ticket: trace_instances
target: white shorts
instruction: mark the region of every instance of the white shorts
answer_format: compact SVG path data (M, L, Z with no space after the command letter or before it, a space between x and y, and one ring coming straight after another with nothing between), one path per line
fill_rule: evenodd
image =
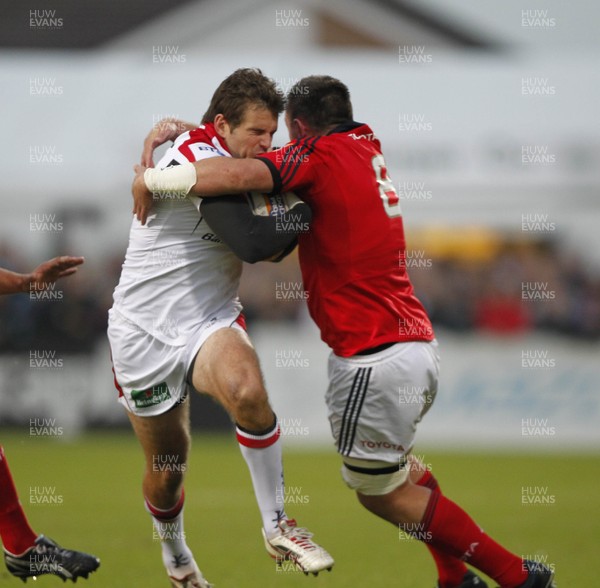
M341 455L357 459L368 460L398 464L412 448L417 424L430 407L437 392L439 369L439 358L436 341L398 343L375 354L345 358L331 354L329 360L329 386L326 396L329 420L338 451Z
M159 340L124 317L114 309L110 309L107 334L110 346L116 387L119 393L119 401L132 413L139 416L156 416L164 413L185 400L188 390L187 374L198 351L207 339L217 330L229 327L245 331L244 319L237 309L224 318L208 320L191 335L185 345L171 346Z

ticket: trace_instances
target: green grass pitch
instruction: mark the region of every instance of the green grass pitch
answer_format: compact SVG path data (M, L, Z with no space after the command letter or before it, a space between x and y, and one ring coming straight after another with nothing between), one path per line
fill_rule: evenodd
M219 588L321 587L326 588L433 588L436 578L434 565L425 547L364 511L340 480L338 459L333 450L285 450L286 481L292 497L286 507L289 515L297 518L300 525L309 527L337 560L333 571L315 577L285 569L279 571L263 549L258 513L246 467L233 436L195 436L186 485L186 537L205 576ZM162 566L159 545L153 538L151 522L144 509L141 496L142 455L132 432L87 435L73 441L29 436L25 431L4 432L1 439L24 506L34 529L47 534L65 546L88 551L101 557L101 568L84 585L93 588L165 588L169 585ZM495 538L518 554L538 557L556 566L558 587L573 588L588 586L598 575L594 564L600 539L600 494L596 488L600 477L600 456L587 454L541 455L422 452L416 452L431 464L445 494L460 504ZM61 498L60 504L32 504L31 488L54 487L53 494ZM22 582L9 576L2 565L0 586L19 586ZM57 577L39 577L37 586L64 585ZM524 491L542 498L524 503Z

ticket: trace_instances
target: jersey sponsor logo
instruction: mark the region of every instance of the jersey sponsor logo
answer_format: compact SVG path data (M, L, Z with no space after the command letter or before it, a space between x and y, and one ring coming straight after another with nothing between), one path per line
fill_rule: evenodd
M221 243L222 241L215 234L211 233L206 233L200 238L203 240L212 242L217 243Z
M360 439L359 443L361 447L371 449L389 449L403 453L405 451L404 447L400 444L393 443L386 441L374 441L366 439Z
M358 135L354 133L349 133L348 136L353 139L356 140L367 140L371 141L376 140L375 134L373 133L367 133Z
M190 146L193 149L199 151L209 151L214 153L218 155L222 155L222 153L217 149L211 146L195 144Z
M164 382L162 383L147 389L141 390L132 390L131 397L134 402L136 408L144 408L157 405L171 398L171 396L167 384Z

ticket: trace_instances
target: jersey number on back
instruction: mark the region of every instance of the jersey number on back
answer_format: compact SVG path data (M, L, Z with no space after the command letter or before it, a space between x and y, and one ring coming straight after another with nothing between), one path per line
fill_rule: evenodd
M387 169L383 155L379 154L372 158L372 162L380 195L385 211L390 218L401 216L400 200L393 184L387 173Z

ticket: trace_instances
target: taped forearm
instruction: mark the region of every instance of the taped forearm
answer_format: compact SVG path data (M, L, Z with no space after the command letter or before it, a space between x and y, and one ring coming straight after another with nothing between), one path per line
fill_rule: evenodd
M161 170L153 168L146 169L144 173L144 181L149 191L156 195L167 195L177 194L182 197L187 195L196 183L197 179L195 166L191 163L185 163Z

